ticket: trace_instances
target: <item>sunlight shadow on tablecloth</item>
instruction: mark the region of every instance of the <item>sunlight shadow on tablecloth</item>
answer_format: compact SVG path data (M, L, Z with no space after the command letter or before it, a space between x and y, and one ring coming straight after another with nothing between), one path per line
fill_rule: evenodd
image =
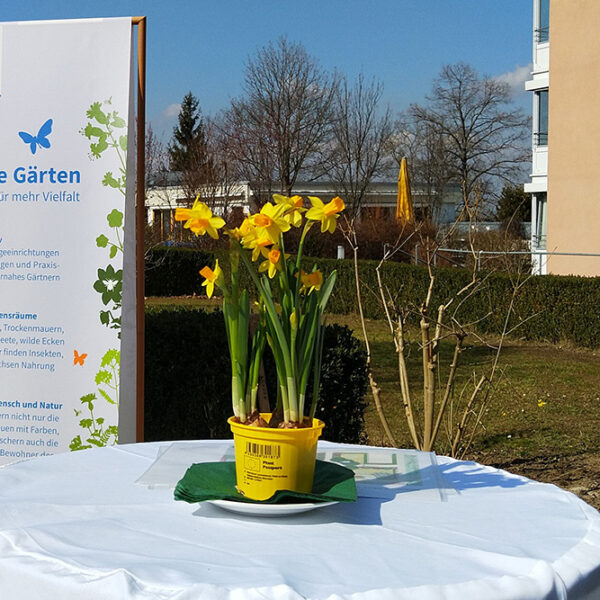
M441 462L438 466L440 473L447 483L458 491L462 491L470 489L489 488L514 488L525 485L531 481L523 477L490 467L486 467L476 463L464 461L447 463Z

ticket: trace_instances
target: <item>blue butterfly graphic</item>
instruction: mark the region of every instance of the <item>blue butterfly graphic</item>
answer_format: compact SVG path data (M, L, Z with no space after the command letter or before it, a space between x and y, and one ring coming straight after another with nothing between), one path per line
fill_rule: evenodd
M18 134L25 143L30 145L31 153L35 154L38 146L42 148L50 148L51 144L47 138L52 131L53 119L48 119L40 128L36 136L35 136L23 131L18 132Z

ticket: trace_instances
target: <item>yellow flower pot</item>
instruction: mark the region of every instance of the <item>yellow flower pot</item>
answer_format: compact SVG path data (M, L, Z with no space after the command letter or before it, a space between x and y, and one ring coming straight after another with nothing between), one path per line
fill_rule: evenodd
M234 436L237 488L240 493L253 500L265 500L271 498L277 490L288 490L307 493L312 491L318 439L324 426L322 421L314 418L312 427L293 429L256 427L235 423L231 417L228 421ZM266 413L261 415L268 423L271 413Z

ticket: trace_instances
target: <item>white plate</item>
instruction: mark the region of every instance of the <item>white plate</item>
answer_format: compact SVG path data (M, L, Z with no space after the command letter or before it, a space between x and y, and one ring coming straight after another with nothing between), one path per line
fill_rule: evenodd
M264 517L272 517L292 515L310 511L315 509L333 505L338 503L338 501L311 503L281 504L253 503L224 500L208 500L208 502L228 511L241 514Z

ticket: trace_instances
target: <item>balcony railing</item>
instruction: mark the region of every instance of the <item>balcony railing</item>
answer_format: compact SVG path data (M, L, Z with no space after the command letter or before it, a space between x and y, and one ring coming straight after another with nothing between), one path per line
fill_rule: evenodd
M532 245L534 250L545 250L546 248L546 234L542 234L544 235L533 235L532 238Z
M549 28L547 27L543 27L539 28L534 29L534 38L536 43L541 43L548 42L549 40Z
M548 144L548 133L547 131L545 132L534 132L533 135L533 143L535 147L540 146L547 146Z

